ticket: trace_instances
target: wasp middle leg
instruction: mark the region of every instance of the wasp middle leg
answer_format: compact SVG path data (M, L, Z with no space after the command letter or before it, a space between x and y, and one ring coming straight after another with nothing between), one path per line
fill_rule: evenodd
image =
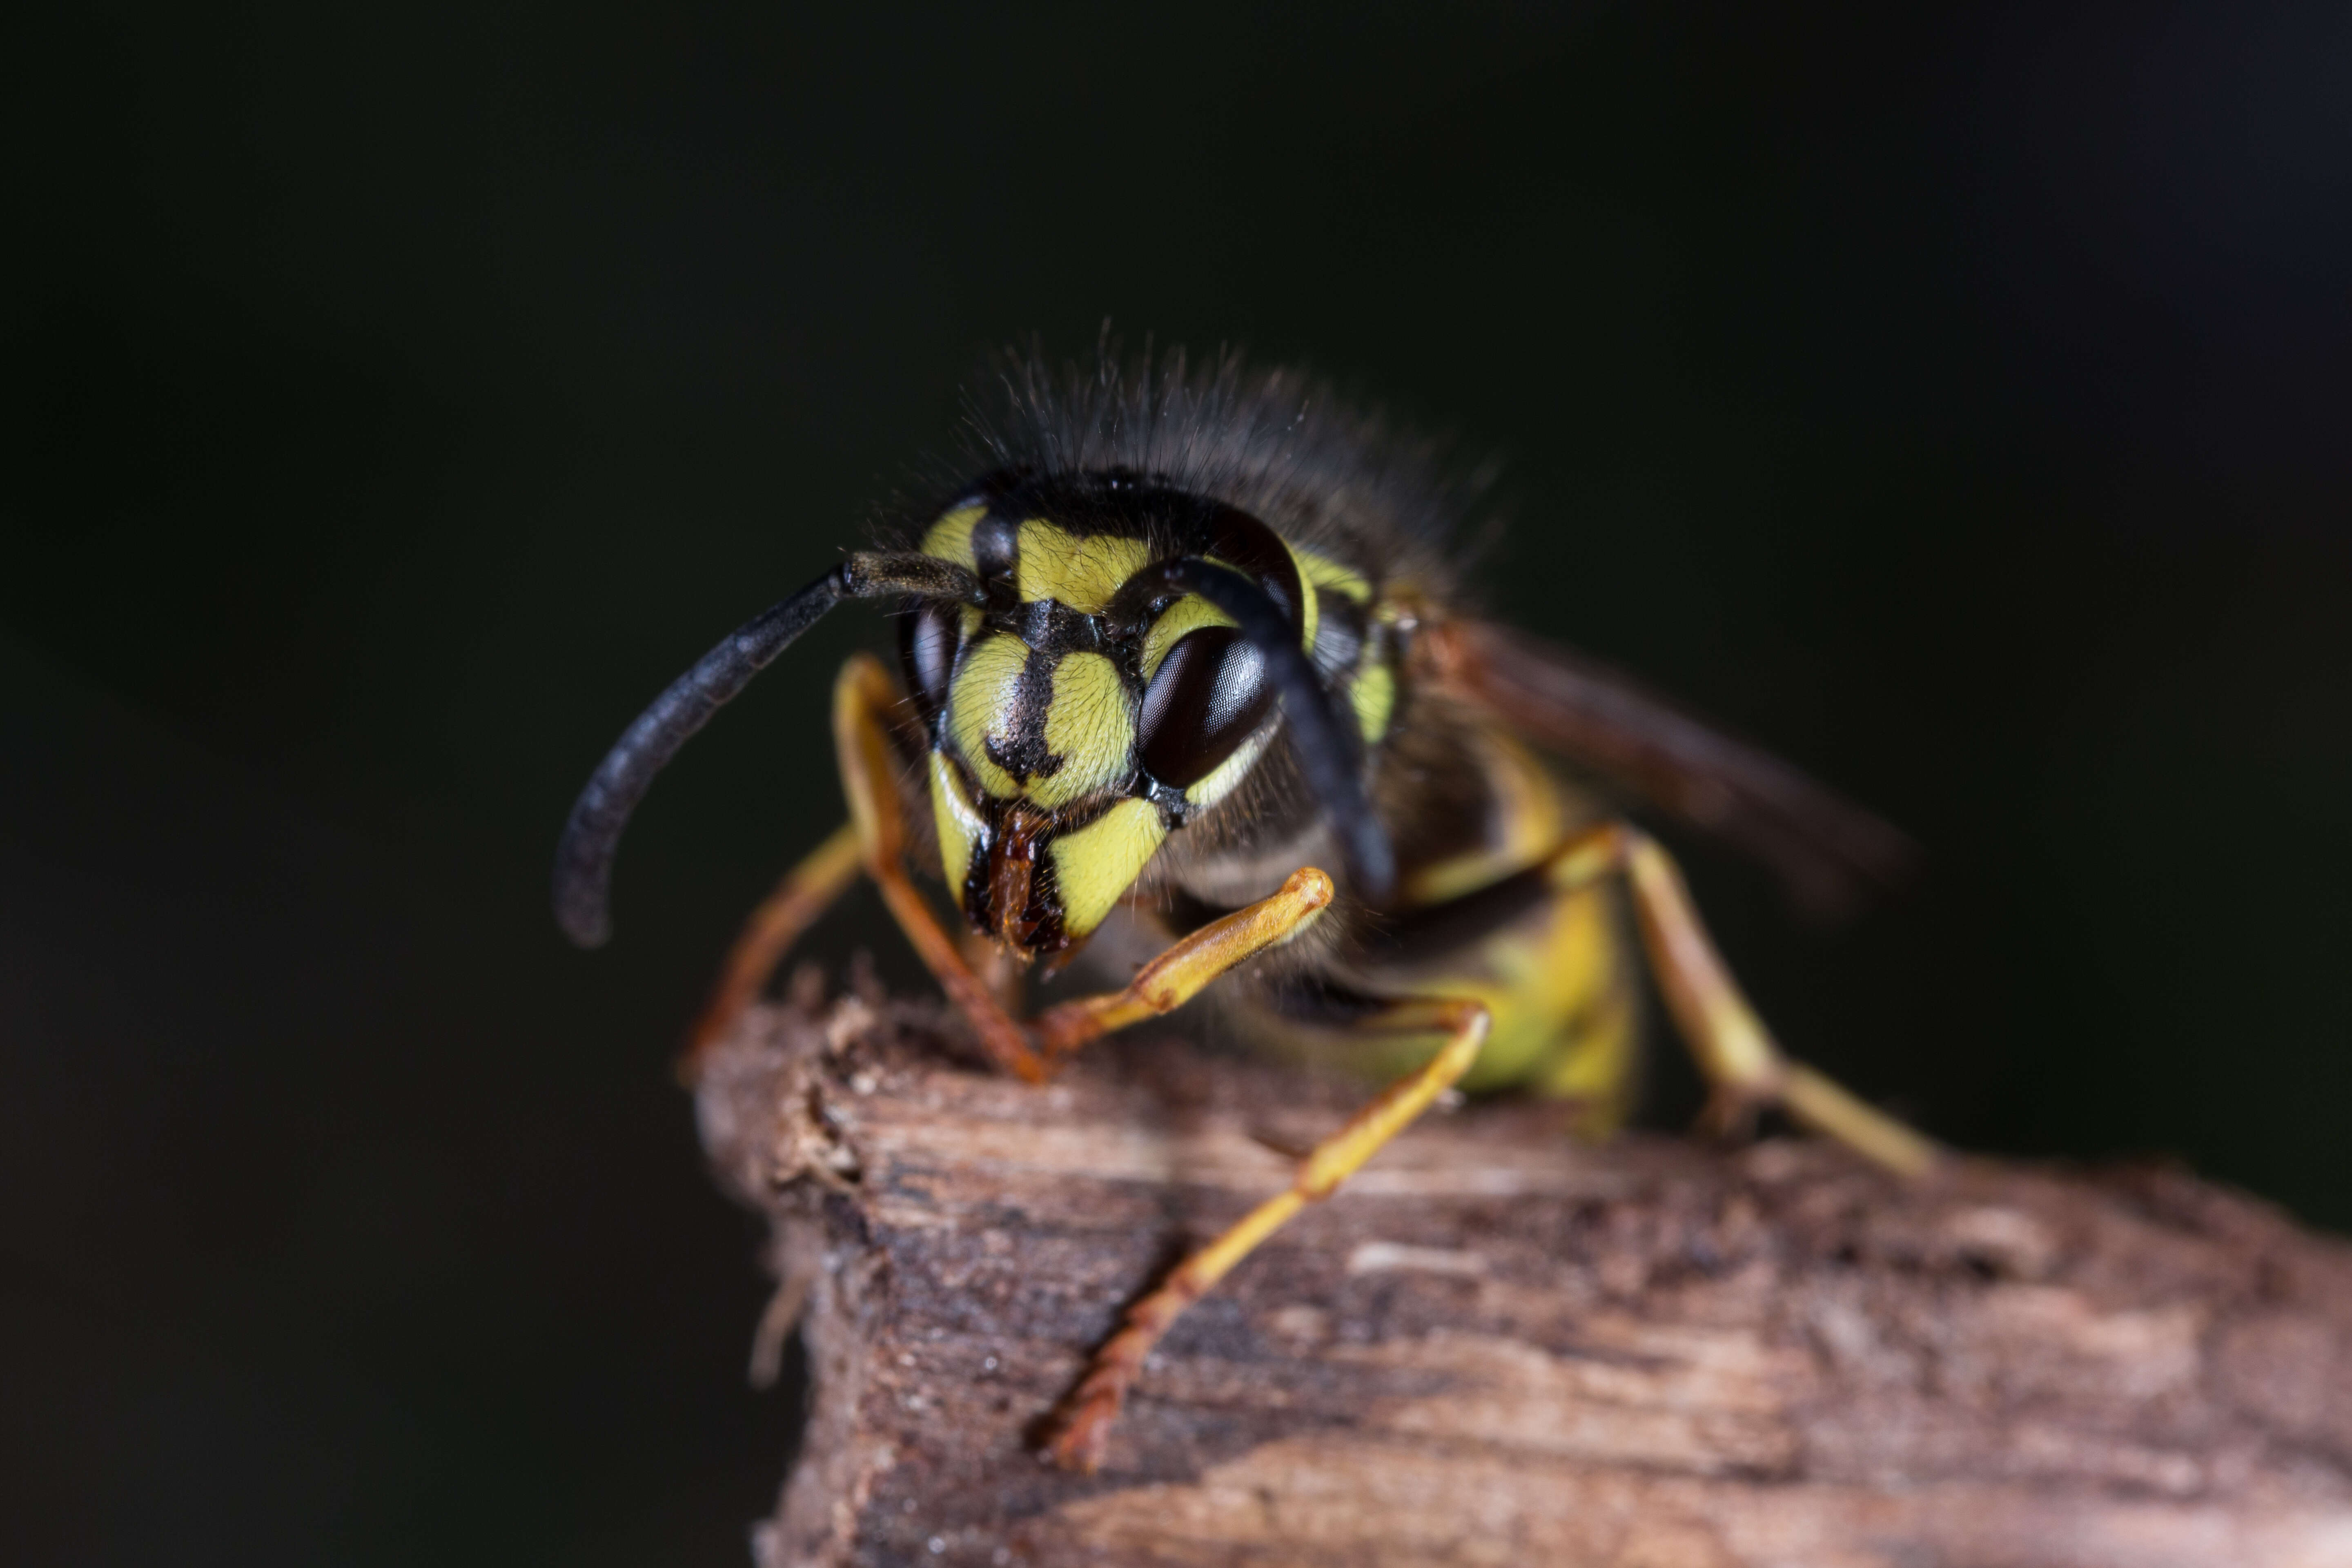
M1096 1353L1089 1371L1060 1409L1048 1449L1061 1466L1090 1472L1098 1467L1110 1426L1151 1351L1184 1310L1202 1296L1279 1227L1309 1205L1326 1198L1467 1072L1486 1039L1492 1019L1485 1004L1459 999L1412 999L1388 1004L1355 1026L1382 1032L1444 1033L1445 1041L1427 1064L1396 1081L1309 1152L1298 1165L1290 1189L1263 1203L1210 1243L1187 1257L1157 1288L1128 1310L1117 1332Z

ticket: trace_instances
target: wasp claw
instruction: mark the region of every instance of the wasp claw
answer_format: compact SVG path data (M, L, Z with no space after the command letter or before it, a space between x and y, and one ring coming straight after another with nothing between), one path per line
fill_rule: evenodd
M1711 1091L1696 1121L1696 1127L1703 1134L1726 1142L1745 1142L1756 1134L1759 1119L1768 1101L1766 1098L1731 1085L1722 1085Z
M1099 1386L1105 1381L1098 1371L1081 1384L1051 1424L1041 1457L1065 1470L1087 1475L1095 1474L1101 1465L1108 1436L1122 1404L1123 1390L1116 1386Z

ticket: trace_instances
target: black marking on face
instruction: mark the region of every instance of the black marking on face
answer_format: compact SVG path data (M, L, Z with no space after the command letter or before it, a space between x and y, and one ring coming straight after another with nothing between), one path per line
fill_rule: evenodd
M1045 741L1045 721L1053 698L1056 656L1033 649L1022 669L1009 713L1012 723L1010 734L987 736L983 745L990 760L1020 783L1054 776L1064 766L1065 758L1050 751Z
M1108 637L1102 618L1079 612L1054 599L1041 599L1022 605L1016 625L1007 627L1031 647L1056 657L1070 652L1105 652Z
M987 594L991 611L1000 613L1014 609L1018 604L1019 518L998 507L992 507L991 511L972 527L971 542L976 573Z

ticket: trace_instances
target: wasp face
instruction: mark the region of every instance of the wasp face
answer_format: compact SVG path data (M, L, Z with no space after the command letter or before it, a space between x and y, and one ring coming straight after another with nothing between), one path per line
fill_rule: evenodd
M945 874L972 927L1025 955L1059 953L1086 940L1133 885L1171 829L1236 786L1270 741L1277 708L1264 658L1224 614L1197 595L1151 591L1150 566L1195 544L1126 510L1066 526L1000 495L952 509L926 533L924 552L972 570L988 594L985 606L927 602L903 622L902 660L930 733L929 784ZM1286 547L1261 524L1240 519L1265 538L1224 542L1226 552L1255 551L1270 595L1299 624L1310 614L1314 590Z

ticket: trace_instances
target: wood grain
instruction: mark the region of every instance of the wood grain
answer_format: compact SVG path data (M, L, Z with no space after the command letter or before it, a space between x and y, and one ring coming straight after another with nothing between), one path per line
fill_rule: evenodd
M1903 1186L1825 1147L1777 1140L1730 1152L1655 1136L1580 1147L1538 1106L1483 1105L1432 1118L1265 1247L1171 1332L1092 1479L1042 1467L1028 1440L1121 1310L1184 1250L1286 1182L1287 1160L1361 1092L1152 1038L1117 1042L1041 1090L978 1069L935 1011L872 996L760 1010L712 1053L697 1097L706 1144L728 1188L773 1218L777 1268L805 1276L813 1406L800 1459L754 1547L761 1564L1609 1564L1615 1568L2311 1568L2352 1563L2352 1247L2165 1168L2084 1173L1969 1160L1927 1184Z

